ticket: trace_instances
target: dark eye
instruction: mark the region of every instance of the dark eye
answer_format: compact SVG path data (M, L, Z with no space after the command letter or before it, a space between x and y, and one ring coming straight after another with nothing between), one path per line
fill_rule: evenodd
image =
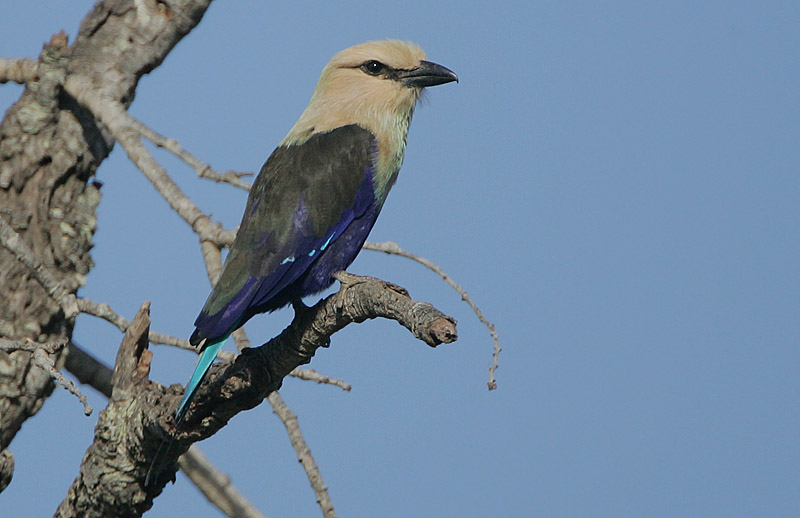
M361 67L363 71L370 75L375 76L379 75L385 70L386 66L382 63L374 60L371 60L364 63Z

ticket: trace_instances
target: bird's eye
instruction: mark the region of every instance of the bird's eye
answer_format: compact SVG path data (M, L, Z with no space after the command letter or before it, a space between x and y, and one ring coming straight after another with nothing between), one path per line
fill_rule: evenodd
M378 61L371 60L364 63L361 67L363 71L372 76L376 76L382 73L386 68L384 64Z

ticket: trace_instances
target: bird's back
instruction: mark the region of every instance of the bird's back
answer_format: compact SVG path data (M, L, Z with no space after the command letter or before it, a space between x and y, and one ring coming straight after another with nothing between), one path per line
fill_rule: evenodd
M237 236L220 277L195 323L197 328L191 342L226 336L255 314L275 310L303 297L320 291L331 284L333 273L344 269L353 261L374 223L379 209L374 193L373 178L377 151L375 139L369 131L356 125L350 125L327 132L316 134L300 145L279 146L268 159L253 185Z

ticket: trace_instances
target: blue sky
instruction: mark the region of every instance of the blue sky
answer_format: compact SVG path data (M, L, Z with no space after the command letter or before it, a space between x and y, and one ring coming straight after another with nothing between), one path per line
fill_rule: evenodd
M270 5L260 2L216 2L199 25L139 87L131 113L219 169L257 170L302 111L323 65L337 50L365 40L392 37L416 41L433 60L458 72L462 82L434 88L414 116L404 167L371 238L394 241L437 262L465 287L497 327L503 346L497 392L485 390L492 340L459 297L428 271L403 259L364 252L349 270L395 281L459 320L459 342L432 350L391 322L368 322L335 335L331 349L320 350L310 367L353 384L352 393L289 379L280 392L297 414L340 516L794 516L800 514L800 349L800 234L800 151L800 6L795 2L605 2L431 3L374 1ZM92 273L82 294L107 303L130 319L143 300L152 301L153 329L186 337L209 289L194 237L116 147L97 175L104 184ZM319 511L281 424L265 405L239 416L201 448L267 516L319 516ZM75 399L59 389L10 445L18 465L13 483L0 497L4 516L46 516L54 511L77 472L97 415L86 419ZM40 1L10 3L0 21L0 56L35 56L50 35L64 28L72 37L91 2ZM239 223L246 194L196 179L189 168L159 151L157 156L190 195L229 228ZM180 475L147 516L216 516L200 494ZM74 338L111 364L121 336L106 323L81 316ZM194 362L192 354L156 347L152 377L164 383L186 383ZM251 340L264 343L287 323L290 310L248 323ZM22 88L1 85L0 107L12 103ZM98 413L105 398L85 388Z

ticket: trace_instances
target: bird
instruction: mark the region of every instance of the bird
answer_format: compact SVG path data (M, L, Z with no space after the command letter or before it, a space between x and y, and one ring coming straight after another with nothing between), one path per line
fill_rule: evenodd
M411 42L389 39L361 43L335 54L323 69L306 109L266 161L252 185L241 222L219 278L195 322L190 343L202 350L175 416L176 427L183 420L193 398L218 353L231 333L257 314L274 311L330 287L337 272L345 270L356 257L376 221L403 162L409 126L416 105L426 88L459 80L451 69L427 60L421 47Z
M376 221L403 162L410 122L425 88L459 80L452 70L428 60L422 48L411 42L390 39L366 42L343 50L333 56L323 70L306 108L263 166L252 185L239 228L220 275L195 322L189 342L201 352L175 415L175 428L181 424L200 385L230 334L257 314L271 312L291 304L299 308L302 298L322 291L334 283L334 274L346 269L356 257ZM145 478L145 487L150 485L156 475L164 442L159 446Z

